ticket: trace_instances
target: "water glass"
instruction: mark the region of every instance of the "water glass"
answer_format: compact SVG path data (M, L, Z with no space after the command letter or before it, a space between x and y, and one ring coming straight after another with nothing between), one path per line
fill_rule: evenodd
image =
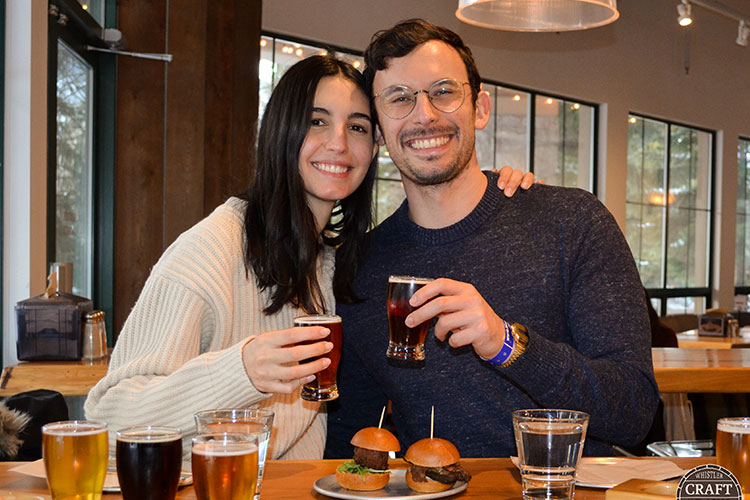
M513 422L522 480L523 498L527 500L556 499L572 500L574 494L575 476L576 469L583 450L589 415L578 411L551 409L528 409L513 411Z
M91 421L75 420L50 423L42 426L42 442L43 460L48 484L53 500L79 498L89 500L100 500L108 463L108 436L106 424Z
M257 483L255 490L255 500L260 498L263 474L272 429L274 414L272 410L249 408L228 408L202 411L194 415L198 434L224 432L228 432L256 436L258 441L258 460Z

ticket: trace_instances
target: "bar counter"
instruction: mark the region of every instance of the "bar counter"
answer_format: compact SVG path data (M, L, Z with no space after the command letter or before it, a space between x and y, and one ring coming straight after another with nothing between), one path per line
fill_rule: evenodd
M271 500L325 499L330 498L313 491L313 484L318 478L335 473L336 468L343 460L273 461L267 462L261 498ZM520 474L509 458L486 458L484 459L462 459L461 463L473 476L466 491L450 497L463 500L474 499L519 499L521 495ZM46 499L50 498L45 480L9 471L21 463L15 462L0 462L0 495L9 492L34 494ZM576 500L587 500L604 499L606 490L577 487L576 492ZM701 464L715 462L713 457L660 459L671 460L686 470ZM189 486L179 489L177 499L196 499L193 488ZM406 463L399 459L391 462L391 469L406 468ZM103 499L114 500L123 498L118 494L104 494ZM634 460L650 460L650 458L634 458Z

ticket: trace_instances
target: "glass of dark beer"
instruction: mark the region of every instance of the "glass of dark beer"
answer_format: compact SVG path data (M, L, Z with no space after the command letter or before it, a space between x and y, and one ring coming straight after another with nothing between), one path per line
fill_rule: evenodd
M342 337L342 325L341 318L336 315L310 315L294 318L294 327L324 326L330 330L330 335L323 340L332 342L334 346L330 352L324 355L330 359L331 363L327 368L317 373L315 380L303 386L301 395L303 399L310 401L329 401L337 398L339 394L336 381L337 372L341 353ZM312 344L321 340L303 341L299 344ZM319 357L303 360L302 363L309 362L319 358Z
M182 466L182 435L179 429L169 427L139 426L123 429L117 432L116 449L117 476L124 500L173 500L176 494Z
M389 345L386 353L389 358L400 360L423 360L425 356L424 351L424 344L429 324L429 320L411 328L406 326L405 319L415 308L409 304L409 300L416 291L433 280L429 278L423 278L408 276L390 276L388 281L387 304L387 309L390 337Z

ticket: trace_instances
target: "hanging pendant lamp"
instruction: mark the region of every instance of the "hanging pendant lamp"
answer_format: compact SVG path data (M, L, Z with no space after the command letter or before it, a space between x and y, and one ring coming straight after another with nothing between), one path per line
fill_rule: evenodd
M469 24L491 29L515 31L550 32L581 30L602 26L615 21L619 16L615 0L459 0L455 15L460 20Z

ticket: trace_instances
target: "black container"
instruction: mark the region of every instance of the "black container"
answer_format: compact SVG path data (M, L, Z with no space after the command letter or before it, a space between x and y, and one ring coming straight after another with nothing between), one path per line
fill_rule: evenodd
M42 295L18 302L15 306L18 330L17 349L17 356L19 360L29 361L50 360L79 360L82 356L82 331L85 314L93 310L92 300L78 296L60 292L55 296L47 298Z

